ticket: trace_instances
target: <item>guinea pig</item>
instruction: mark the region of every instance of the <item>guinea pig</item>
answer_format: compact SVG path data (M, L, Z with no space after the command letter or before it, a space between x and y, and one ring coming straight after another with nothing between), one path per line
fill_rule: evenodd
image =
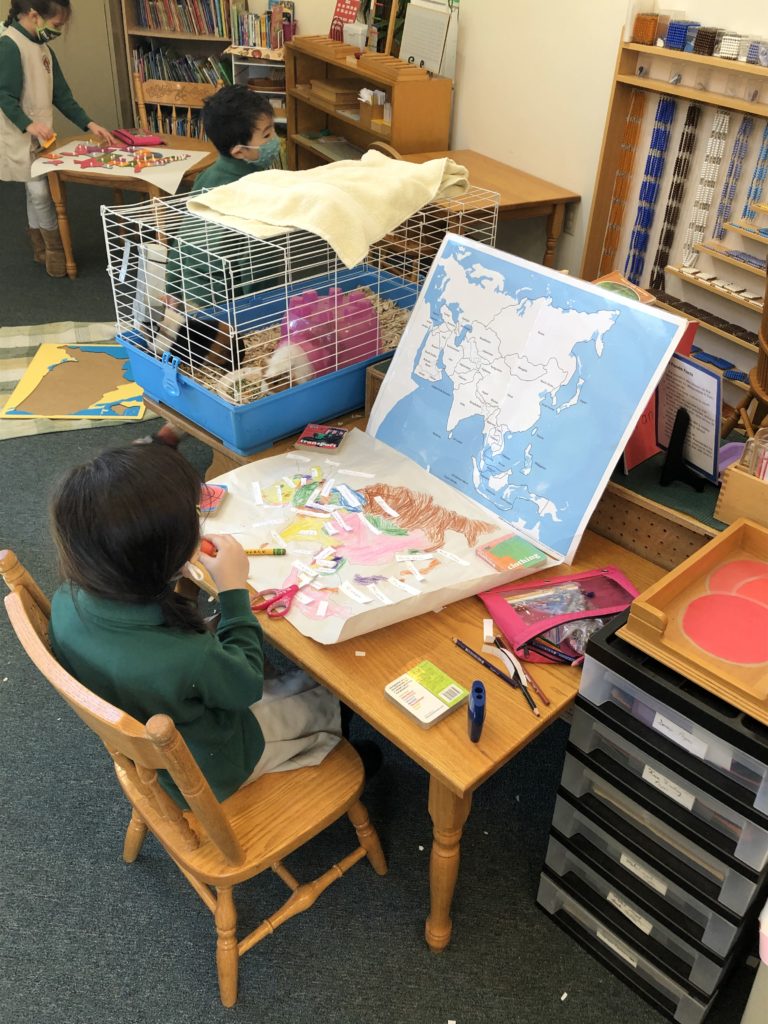
M162 319L146 323L145 335L150 351L158 357L167 352L196 369L216 367L229 371L239 368L244 358L244 342L239 335L233 348L230 327L221 321L183 312L177 300L167 297Z

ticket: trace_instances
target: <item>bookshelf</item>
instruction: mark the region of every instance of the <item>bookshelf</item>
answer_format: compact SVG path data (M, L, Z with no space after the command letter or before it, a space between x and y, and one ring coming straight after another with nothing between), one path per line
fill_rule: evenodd
M231 41L229 0L186 0L184 4L169 0L121 0L122 17L126 43L126 51L134 114L137 109L137 98L133 80L134 72L142 78L215 85L219 81L229 82L230 78L230 62L221 54ZM158 105L150 117L157 120L157 130L163 131L162 124L168 113Z
M287 138L288 165L292 169L307 169L338 158L331 147L317 143L329 135L363 152L374 142L386 143L403 155L448 149L452 98L452 82L384 54L365 52L358 57L354 47L319 36L299 36L285 46L288 127ZM384 92L391 109L391 120L373 120L368 123L360 116L360 107L347 96L343 102L335 102L327 89L313 88L313 81L341 90L347 82L350 96L363 87Z

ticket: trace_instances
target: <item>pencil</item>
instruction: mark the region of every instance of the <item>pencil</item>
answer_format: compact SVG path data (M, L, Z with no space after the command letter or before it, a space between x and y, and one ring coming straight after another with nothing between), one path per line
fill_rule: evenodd
M518 685L515 679L503 672L457 638L452 638L453 643L476 661L491 672L516 689Z
M503 644L499 637L494 637L494 644L499 650L507 664L514 670L518 678L521 690L531 711L536 717L540 717L540 712L531 695L529 690L527 674L518 660Z
M251 556L283 556L287 554L286 548L246 548L245 551L246 555Z

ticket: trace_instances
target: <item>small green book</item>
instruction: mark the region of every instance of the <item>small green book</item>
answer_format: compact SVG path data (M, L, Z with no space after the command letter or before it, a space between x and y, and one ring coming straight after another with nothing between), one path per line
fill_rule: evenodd
M524 537L517 534L509 534L479 546L475 551L479 556L499 571L506 571L523 566L531 569L546 562L547 556Z
M424 660L407 669L404 673L385 687L386 696L408 713L424 728L432 726L456 708L465 703L470 692L429 661Z

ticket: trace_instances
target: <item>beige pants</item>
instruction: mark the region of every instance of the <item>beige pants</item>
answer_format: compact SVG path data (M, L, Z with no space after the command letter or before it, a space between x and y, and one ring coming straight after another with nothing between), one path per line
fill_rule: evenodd
M265 679L263 698L250 707L261 727L266 743L264 752L244 785L269 772L286 771L319 764L337 744L341 736L341 726L339 702L330 692L317 684L301 669L273 678Z

